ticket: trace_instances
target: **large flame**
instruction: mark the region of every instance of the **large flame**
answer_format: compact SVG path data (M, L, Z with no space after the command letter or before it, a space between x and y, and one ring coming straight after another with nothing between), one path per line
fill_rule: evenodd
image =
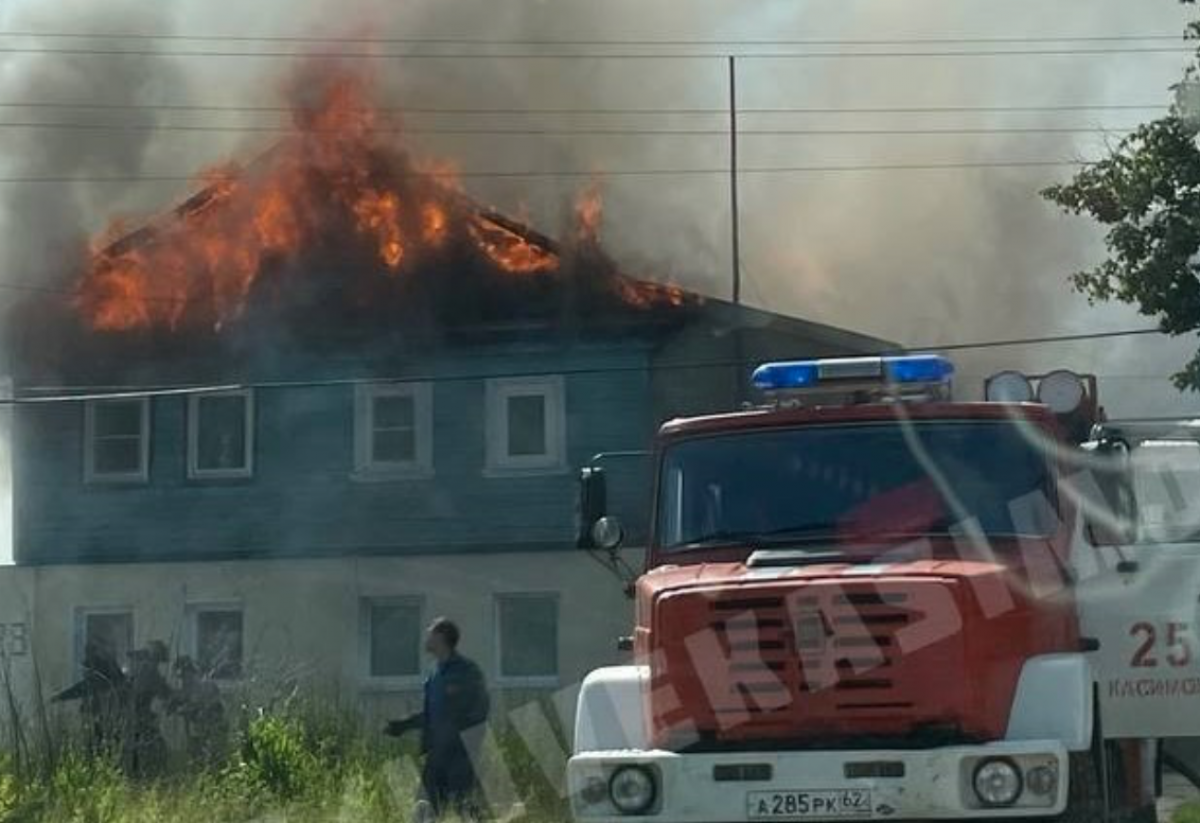
M341 70L302 74L291 94L294 129L269 151L245 168L227 165L198 174L199 193L173 211L130 235L115 223L94 242L92 263L80 283L75 304L92 328L106 330L169 327L198 322L219 326L242 313L257 280L271 267L284 267L319 246L356 244L377 258L381 276L403 277L453 238L464 243L501 276L556 276L564 266L554 245L501 216L480 210L464 194L451 166L437 162L415 166L398 144L393 128L381 128L369 81L361 71ZM632 306L676 305L684 301L682 290L635 280L610 271L608 290ZM575 208L576 242L597 244L602 213L599 185L594 182L581 193Z

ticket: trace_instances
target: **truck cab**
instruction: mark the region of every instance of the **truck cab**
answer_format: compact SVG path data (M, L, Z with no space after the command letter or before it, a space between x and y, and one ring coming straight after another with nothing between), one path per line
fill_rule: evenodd
M1171 635L1173 660L1192 666L1188 629L1195 616L1197 588L1184 608L1190 619L1165 619L1150 590L1135 582L1159 563L1134 551L1138 497L1131 467L1154 433L1097 427L1094 384L1052 378L1041 403L1018 395L987 402L953 402L951 362L933 355L768 363L754 373L769 402L759 408L667 422L653 444L654 488L645 569L634 583L635 613L630 664L593 671L581 689L569 776L573 813L579 821L892 820L964 819L1153 820L1157 743L1166 722L1151 728L1134 716L1128 692L1159 687L1121 685L1128 672L1130 591L1156 614L1141 621ZM581 543L591 551L615 550L622 530L603 510L604 472L590 467L582 480ZM1013 380L1005 376L995 393L1011 395Z

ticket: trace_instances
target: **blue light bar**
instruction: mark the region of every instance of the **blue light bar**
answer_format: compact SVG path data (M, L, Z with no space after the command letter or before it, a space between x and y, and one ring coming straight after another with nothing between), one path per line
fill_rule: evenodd
M815 386L819 379L819 361L795 361L789 362L765 363L754 370L751 381L755 387L764 391L787 389L807 388Z
M882 358L885 372L890 383L938 383L948 381L954 374L954 367L951 361L942 356L929 354L894 356Z
M838 385L871 383L881 385L942 384L948 382L954 373L954 364L943 356L928 354L898 356L843 358L765 363L753 371L752 382L756 388L766 392L817 388L826 383L833 389Z

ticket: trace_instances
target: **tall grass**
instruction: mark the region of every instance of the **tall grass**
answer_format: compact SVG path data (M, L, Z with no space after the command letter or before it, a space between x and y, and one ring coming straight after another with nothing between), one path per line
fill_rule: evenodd
M268 701L255 707L244 702L235 708L230 737L220 756L207 763L194 763L178 753L151 778L128 776L118 756L89 752L77 735L41 733L36 722L23 724L21 734L6 739L23 741L21 752L0 755L0 823L221 823L334 821L340 823L401 823L411 819L418 786L415 740L392 741L364 725L355 711L327 700L306 700L293 693L285 700ZM515 732L498 729L490 757L511 780L512 797L501 797L497 817L507 813L509 800L523 803L534 823L566 820L565 808L559 796L560 775L547 774ZM49 747L32 743L43 738L54 740Z

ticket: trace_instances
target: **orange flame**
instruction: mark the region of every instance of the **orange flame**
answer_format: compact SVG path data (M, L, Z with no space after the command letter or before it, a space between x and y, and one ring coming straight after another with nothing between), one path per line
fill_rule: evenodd
M204 188L180 206L130 235L116 222L95 240L91 263L80 283L74 305L93 328L112 331L209 323L218 327L241 314L257 281L265 270L290 271L282 265L300 258L307 251L330 244L359 243L379 260L383 271L400 277L428 258L408 252L441 248L453 241L485 259L497 273L518 276L561 276L562 260L552 244L506 219L482 214L464 194L453 166L445 161L411 161L400 145L381 131L368 76L358 71L315 66L299 75L291 90L293 131L244 169L226 163L201 172L196 181ZM611 292L633 306L677 305L683 301L683 291L612 275ZM599 184L593 181L581 194L575 208L578 240L597 244L603 210Z

